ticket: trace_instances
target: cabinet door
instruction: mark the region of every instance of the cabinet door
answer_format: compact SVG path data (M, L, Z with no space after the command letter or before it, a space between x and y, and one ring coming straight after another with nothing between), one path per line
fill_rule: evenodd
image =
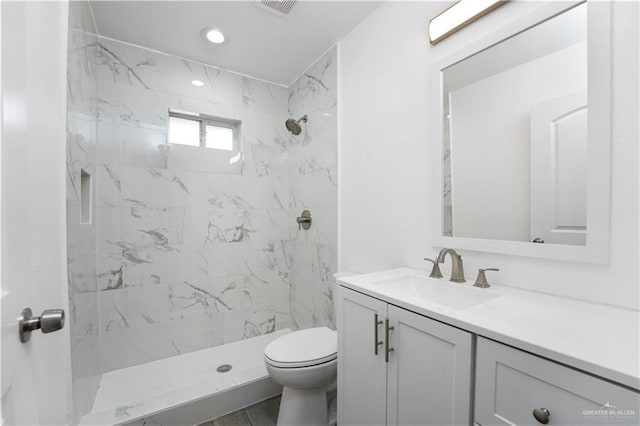
M402 309L389 305L388 312L390 323L394 328L390 333L390 343L392 350L388 367L388 376L387 425L471 425L472 355L472 334Z
M354 291L338 287L337 307L338 343L338 424L346 426L357 425L384 425L386 413L386 366L384 360L383 344L378 346L378 355L375 354L375 335L378 330L378 341L382 341L384 320L386 316L387 307L386 303ZM376 315L382 324L375 324Z

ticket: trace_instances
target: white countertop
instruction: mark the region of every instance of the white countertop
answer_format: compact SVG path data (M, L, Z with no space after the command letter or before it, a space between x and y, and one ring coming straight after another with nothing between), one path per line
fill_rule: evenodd
M468 331L573 367L627 386L640 391L640 312L636 311L502 286L494 285L487 289L472 288L473 279L461 284L449 282L447 276L437 281L444 286L466 286L471 291L485 291L494 293L500 296L466 309L453 309L376 284L377 281L408 275L428 277L428 272L407 267L379 272L337 278L339 285L385 301L389 303Z

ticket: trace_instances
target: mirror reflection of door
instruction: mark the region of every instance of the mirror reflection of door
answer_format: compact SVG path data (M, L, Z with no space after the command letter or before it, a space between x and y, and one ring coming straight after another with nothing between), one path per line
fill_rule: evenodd
M443 69L442 93L443 165L442 195L443 235L466 238L585 246L586 238L587 78L587 61L586 4L583 3Z
M586 245L586 168L587 146L587 93L582 91L532 105L531 116L531 229L530 241L540 237L545 243Z

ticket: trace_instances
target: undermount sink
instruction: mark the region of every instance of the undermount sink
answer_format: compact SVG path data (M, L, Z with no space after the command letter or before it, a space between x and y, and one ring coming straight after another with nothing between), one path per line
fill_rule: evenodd
M377 290L390 296L404 299L411 298L415 298L459 310L467 309L500 296L487 290L472 287L470 283L464 284L453 283L445 279L436 279L414 275L403 275L397 277L371 282L372 286Z

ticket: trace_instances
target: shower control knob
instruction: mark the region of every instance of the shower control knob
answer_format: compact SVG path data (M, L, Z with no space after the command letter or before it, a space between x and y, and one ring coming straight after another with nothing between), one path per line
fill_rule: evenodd
M42 312L41 317L33 316L32 312L30 308L24 308L18 321L20 342L25 343L30 340L32 330L33 331L39 329L44 333L50 333L62 329L65 323L65 314L63 309L49 309Z
M300 217L297 217L296 220L300 231L300 229L308 230L311 226L312 222L311 213L307 210L303 210Z

